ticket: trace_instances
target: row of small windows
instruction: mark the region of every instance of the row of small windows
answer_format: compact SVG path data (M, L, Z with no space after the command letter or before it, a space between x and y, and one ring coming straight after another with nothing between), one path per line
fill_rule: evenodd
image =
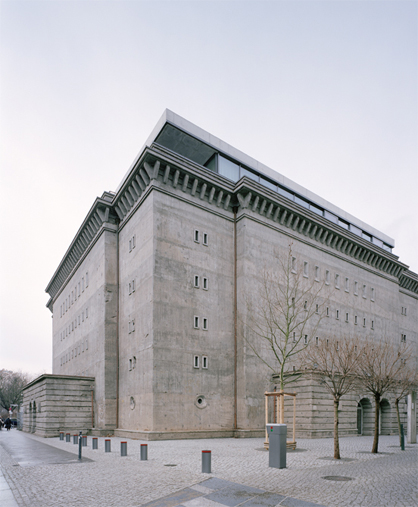
M205 167L218 173L235 182L245 176L275 191L290 200L319 215L349 231L389 252L392 252L392 247L381 240L346 221L325 209L318 206L273 181L262 176L254 171L244 167L241 165L226 158L219 154L215 154L206 162Z
M136 235L133 235L129 240L129 252L130 252L135 248L136 244Z
M88 339L84 339L86 340L83 340L73 348L61 356L60 361L61 361L60 366L62 366L72 360L79 356L83 353L88 350Z
M200 288L200 276L198 275L194 275L194 288ZM203 290L208 290L208 278L206 277L202 277L202 286L201 286Z
M354 325L358 325L361 320L361 318L360 320L356 314L354 317ZM345 315L345 322L349 323L350 321L350 317L348 312L346 312ZM329 317L331 316L329 307L326 307L325 317ZM340 320L340 310L337 309L336 312L335 317L336 315L336 320ZM367 318L363 316L363 327L366 327L367 322ZM371 320L371 329L374 329L374 320Z
M87 271L84 278L84 275L79 282L75 285L74 289L68 295L65 300L60 306L60 319L65 314L74 303L74 302L81 297L81 293L83 293L85 289L89 286L89 274Z
M195 354L193 361L193 367L196 369L200 369L200 367L203 369L208 369L208 357L206 356L202 356L200 359L200 356L196 355Z
M201 328L206 331L208 330L208 319L204 317L201 320L199 316L194 316L194 329L200 329L200 326L201 324Z
M345 292L350 292L350 279L346 276L343 283L340 274L336 273L334 277L334 285L336 289L340 289L342 282ZM306 260L303 263L303 275L305 278L309 278L309 264ZM325 272L325 284L330 286L331 282L331 272L327 269ZM315 281L320 281L320 266L314 266L314 271ZM297 259L294 257L292 257L292 263L291 267L293 273L297 273ZM353 294L358 296L359 292L359 282L354 280ZM367 288L367 284L362 284L362 297L366 299L368 294ZM370 300L374 302L375 300L375 288L370 288Z
M78 326L81 326L85 319L87 319L89 314L88 312L88 308L86 307L85 311L83 311L70 323L65 327L65 329L60 332L60 339L61 341L77 329Z
M204 246L208 246L208 233L204 232L202 233L198 230L194 230L194 242L199 243L201 242Z

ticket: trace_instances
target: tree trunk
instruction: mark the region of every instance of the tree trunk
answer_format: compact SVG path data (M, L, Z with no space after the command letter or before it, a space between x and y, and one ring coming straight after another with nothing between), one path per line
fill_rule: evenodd
M380 405L380 395L376 394L375 397L375 411L374 432L374 436L372 449L371 453L378 453L379 431L379 427Z
M398 428L399 436L400 446L402 446L401 429L400 415L399 408L399 399L397 399L396 398L395 403L397 418Z
M280 419L279 423L282 424L284 424L284 395L282 394L283 395L279 397L280 409ZM282 389L279 391L282 393L284 392L282 387Z
M338 413L339 403L339 399L334 399L334 459L340 459L339 435L338 432L339 418Z

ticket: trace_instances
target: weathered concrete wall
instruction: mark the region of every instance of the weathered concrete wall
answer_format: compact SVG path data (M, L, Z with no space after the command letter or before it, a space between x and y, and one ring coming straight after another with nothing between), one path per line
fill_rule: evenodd
M84 375L96 377L95 398L95 427L102 429L114 429L116 421L117 350L117 309L118 305L117 284L117 238L115 232L104 229L78 268L71 277L54 304L53 321L53 373L63 375Z
M23 391L23 431L33 433L45 437L57 437L61 431L77 435L81 430L85 433L92 428L93 402L92 395L94 387L94 378L86 377L51 375L42 375L30 383Z

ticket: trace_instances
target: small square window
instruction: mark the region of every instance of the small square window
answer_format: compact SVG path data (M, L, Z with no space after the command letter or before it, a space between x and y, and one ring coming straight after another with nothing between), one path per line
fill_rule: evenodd
M203 280L203 288L204 290L208 290L208 278L204 277Z
M201 242L200 241L199 236L199 232L198 230L194 230L194 241L197 243Z
M199 328L199 318L198 316L194 316L194 328L197 329Z
M199 367L199 357L200 356L196 355L194 357L194 368L198 369Z
M207 318L203 318L203 330L208 330L208 320Z
M304 277L308 277L309 272L308 263L307 261L304 261L303 271L303 275Z
M208 235L207 233L203 233L203 245L208 246Z
M194 286L195 288L199 288L199 277L200 276L196 275L194 277Z
M208 357L206 356L202 356L202 368L204 369L208 369Z

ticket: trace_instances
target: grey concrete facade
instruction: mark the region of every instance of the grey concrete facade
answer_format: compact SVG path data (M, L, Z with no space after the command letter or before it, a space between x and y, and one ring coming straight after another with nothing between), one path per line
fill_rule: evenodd
M264 392L272 388L271 374L247 344L247 304L256 297L264 269L270 270L287 254L290 242L299 270L307 266L307 279L325 281L323 298L329 300L329 316L322 321L317 335L356 336L364 339L400 341L404 335L417 351L418 277L391 252L393 240L183 120L168 111L115 193L106 193L96 200L47 288L51 298L47 306L53 313L53 374L95 377L94 431L114 430L118 435L149 439L261 435L264 430ZM332 401L308 376L298 385L298 435L303 436L328 436L332 430ZM341 434L357 434L358 409L362 413L361 433L368 434L372 402L367 394L359 392L342 400ZM388 394L383 421L382 433L395 432L394 399ZM226 177L210 162L214 157L229 160L239 177Z

